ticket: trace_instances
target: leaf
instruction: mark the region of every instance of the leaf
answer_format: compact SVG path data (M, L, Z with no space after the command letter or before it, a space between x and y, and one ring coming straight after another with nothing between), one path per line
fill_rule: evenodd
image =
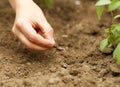
M104 6L98 6L97 11L97 15L99 20L100 20L104 9Z
M108 39L107 38L103 40L102 40L100 44L100 50L103 51L103 50L108 44Z
M120 15L117 15L113 18L116 19L120 18Z
M48 5L48 7L53 5L54 4L54 0L42 0L47 7Z
M108 8L108 12L115 10L119 7L120 7L120 1L118 0L112 0L112 1L109 6Z
M112 27L112 31L111 32L115 35L119 36L120 34L120 24L113 24Z
M106 5L111 3L111 0L99 0L96 4L96 6L101 6Z
M113 53L113 57L115 57L117 61L117 65L118 63L120 66L120 43L119 43Z

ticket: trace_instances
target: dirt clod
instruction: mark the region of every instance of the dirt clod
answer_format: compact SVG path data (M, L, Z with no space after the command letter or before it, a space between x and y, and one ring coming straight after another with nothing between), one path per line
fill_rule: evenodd
M101 77L103 77L109 72L105 69L102 69L99 73Z
M111 64L113 65L110 65L110 69L111 71L113 76L117 76L120 75L120 67L115 64Z
M56 84L61 81L60 80L60 79L56 77L57 78L50 78L48 81L49 84Z
M70 75L75 76L76 76L80 73L79 72L78 70L71 70L69 71Z

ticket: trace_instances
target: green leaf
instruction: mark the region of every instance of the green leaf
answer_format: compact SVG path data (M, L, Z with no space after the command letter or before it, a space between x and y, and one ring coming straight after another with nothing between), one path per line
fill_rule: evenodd
M114 35L118 33L120 33L120 24L116 24L112 25L112 31L111 31Z
M112 0L112 1L109 6L108 8L108 12L115 10L120 7L120 1L118 0Z
M40 4L38 3L43 3L45 5L49 7L54 5L55 1L56 0L33 0L36 2L34 3Z
M116 59L117 60L117 64L119 64L120 66L120 43L119 43L113 53L113 55Z
M108 44L108 39L107 38L103 40L102 40L100 44L100 50L103 51L103 50Z
M116 19L120 18L120 15L117 15L113 18Z
M49 7L53 5L54 4L54 0L41 0L45 5Z
M99 20L100 20L104 9L104 6L98 6L97 11L97 15Z
M96 6L101 6L106 5L111 3L111 0L99 0L96 4Z

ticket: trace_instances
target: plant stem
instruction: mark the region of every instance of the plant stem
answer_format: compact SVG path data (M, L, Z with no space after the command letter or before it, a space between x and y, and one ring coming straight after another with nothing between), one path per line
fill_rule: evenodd
M110 12L111 14L111 20L110 25L114 24L113 23L113 18L114 16L112 11Z

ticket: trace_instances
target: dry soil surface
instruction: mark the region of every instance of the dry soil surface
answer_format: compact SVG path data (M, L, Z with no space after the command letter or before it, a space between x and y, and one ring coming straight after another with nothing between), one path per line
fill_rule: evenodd
M110 22L110 15L108 14L103 14L105 15L101 21L98 21L97 17L96 16L96 8L94 5L96 1L94 0L81 0L80 3L75 3L75 0L56 0L56 2L54 6L50 8L48 8L38 3L39 5L43 10L48 20L53 27L55 31L54 35L56 42L56 47L48 51L42 52L36 52L28 50L20 43L18 39L17 40L11 32L11 29L14 21L14 17L15 15L13 11L6 0L0 0L0 87L120 87L120 70L117 66L113 57L112 56L111 50L107 50L109 51L103 53L99 51L99 44L102 39L106 36L104 29L108 27Z

